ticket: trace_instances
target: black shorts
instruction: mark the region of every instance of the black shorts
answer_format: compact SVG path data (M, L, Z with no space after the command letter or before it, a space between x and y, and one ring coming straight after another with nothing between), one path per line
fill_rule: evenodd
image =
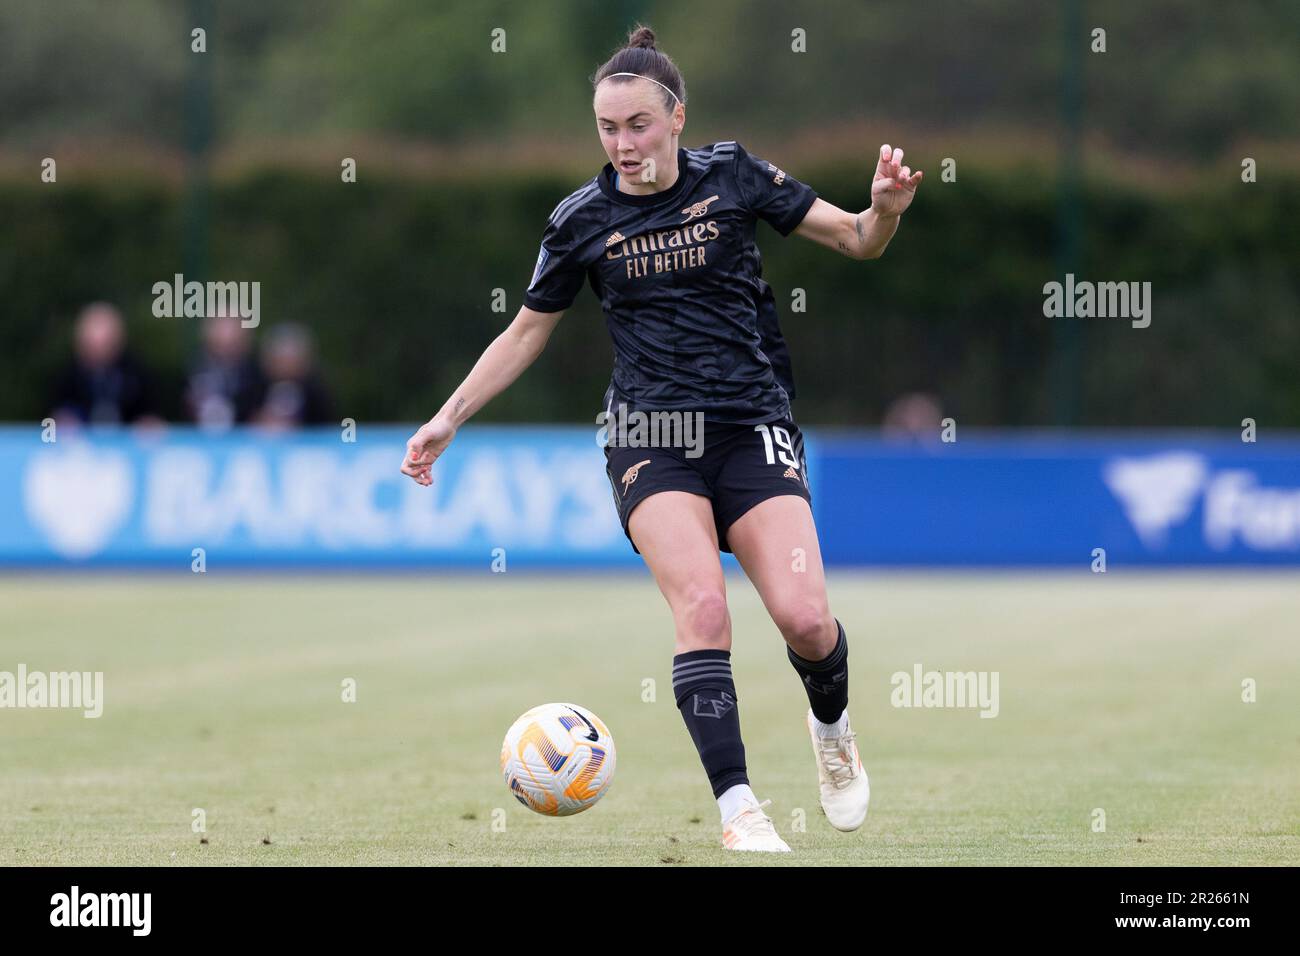
M787 494L799 495L811 504L802 433L790 418L782 418L760 425L704 421L696 458L691 448L677 446L606 446L607 471L622 527L635 552L640 554L628 530L628 519L637 504L655 492L677 490L710 497L721 552L731 552L726 540L726 530L752 507L769 498Z

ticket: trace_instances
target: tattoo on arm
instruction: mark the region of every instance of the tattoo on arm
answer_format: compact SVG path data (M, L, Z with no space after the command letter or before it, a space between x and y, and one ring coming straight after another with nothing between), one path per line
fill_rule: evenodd
M460 409L465 405L465 399L462 397L458 399L453 410L453 416L459 413Z
M866 237L862 221L862 214L860 213L855 219L855 227L859 242L864 248L866 244Z

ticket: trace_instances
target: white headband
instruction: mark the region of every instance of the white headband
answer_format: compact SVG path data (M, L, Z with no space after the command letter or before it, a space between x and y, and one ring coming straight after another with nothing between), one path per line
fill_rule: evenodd
M681 101L672 90L660 82L650 77L639 74L628 72L610 73L607 77L603 78L601 82L613 76L630 76L643 78L655 83L670 93L679 104Z

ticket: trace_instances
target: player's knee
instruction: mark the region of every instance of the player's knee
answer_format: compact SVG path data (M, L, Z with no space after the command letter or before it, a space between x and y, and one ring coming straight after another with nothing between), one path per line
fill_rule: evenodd
M819 602L797 602L781 611L777 622L785 640L795 653L808 660L820 660L827 656L834 648L839 631L827 606Z
M683 598L678 616L681 638L691 644L693 649L715 648L730 649L730 620L725 595L721 590L710 588L697 588L692 590Z

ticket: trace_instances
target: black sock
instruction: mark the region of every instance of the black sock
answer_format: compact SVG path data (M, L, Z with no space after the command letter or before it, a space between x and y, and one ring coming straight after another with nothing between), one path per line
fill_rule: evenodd
M823 660L814 662L806 660L787 647L788 657L803 682L814 717L821 722L828 724L835 723L846 709L848 701L848 689L847 642L842 624L836 619L838 635L835 647Z
M698 650L675 655L673 665L673 687L675 699L710 781L715 798L736 784L748 784L744 747L741 737L735 688L730 665L730 652L721 650Z

